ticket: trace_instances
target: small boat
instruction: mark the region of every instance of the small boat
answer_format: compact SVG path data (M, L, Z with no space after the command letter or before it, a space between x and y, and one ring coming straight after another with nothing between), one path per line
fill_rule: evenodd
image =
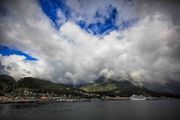
M144 96L142 95L137 95L133 94L135 95L130 96L130 100L145 100L148 99Z

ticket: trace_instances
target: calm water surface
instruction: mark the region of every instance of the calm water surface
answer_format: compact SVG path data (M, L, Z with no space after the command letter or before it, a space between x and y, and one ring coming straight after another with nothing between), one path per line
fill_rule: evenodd
M0 105L0 120L180 120L180 100L163 100L141 101L130 101L126 100L128 101L114 101L92 102L86 102L64 103L42 104L8 104Z

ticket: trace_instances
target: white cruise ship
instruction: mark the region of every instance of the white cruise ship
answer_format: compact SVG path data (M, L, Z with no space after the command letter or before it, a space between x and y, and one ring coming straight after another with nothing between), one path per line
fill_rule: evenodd
M137 95L133 94L135 95L130 96L130 100L145 100L148 99L144 96L142 95Z

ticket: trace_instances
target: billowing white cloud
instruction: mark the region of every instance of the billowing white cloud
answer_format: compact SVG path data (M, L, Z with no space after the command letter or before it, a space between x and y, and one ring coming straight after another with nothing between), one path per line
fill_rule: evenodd
M138 22L131 28L124 30L116 30L111 32L107 35L102 37L95 36L86 32L73 22L71 21L62 21L63 24L59 30L55 29L52 22L42 11L39 5L34 1L27 1L12 1L11 4L4 4L3 6L7 9L8 13L4 16L1 16L0 23L1 44L15 47L39 59L36 61L26 61L24 57L16 55L6 56L0 56L1 62L7 72L17 79L27 76L30 76L48 79L53 81L78 84L80 82L92 82L102 75L108 78L119 80L125 79L134 82L142 83L155 82L163 84L170 80L178 81L180 77L179 73L180 71L179 52L178 54L180 43L179 41L180 35L177 30L177 26L174 25L172 20L168 15L161 12L155 12L148 15L142 15ZM60 17L63 17L61 11L56 12ZM78 8L74 8L78 10Z
M46 64L43 60L39 61L31 61L25 60L25 57L23 56L15 55L12 55L8 56L0 56L1 61L1 65L4 66L4 71L7 71L5 72L11 75L17 79L19 79L23 77L38 77L36 78L40 77L41 78L43 76L48 79L50 78L49 70Z

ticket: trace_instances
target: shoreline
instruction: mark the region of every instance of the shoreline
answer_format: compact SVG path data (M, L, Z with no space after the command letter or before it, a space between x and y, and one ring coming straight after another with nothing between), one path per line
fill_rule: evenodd
M104 99L95 98L91 99L71 99L55 100L39 100L41 99L35 100L18 100L4 101L0 101L0 105L3 104L23 104L30 103L41 104L56 103L62 103L66 102L64 103L73 102L90 102L105 101L122 101L126 100L131 101L144 101L159 100L171 100L175 99L180 100L177 98L158 98L154 99L138 100L132 100L128 98L124 99L112 99L114 98L110 99Z
M83 102L92 101L89 99L68 99L54 100L45 100L37 99L35 100L9 100L5 101L4 99L4 101L0 101L0 104L12 104L21 103L19 104L23 103L21 104L28 103L39 103L37 104L41 103L39 104L53 103L68 102Z

